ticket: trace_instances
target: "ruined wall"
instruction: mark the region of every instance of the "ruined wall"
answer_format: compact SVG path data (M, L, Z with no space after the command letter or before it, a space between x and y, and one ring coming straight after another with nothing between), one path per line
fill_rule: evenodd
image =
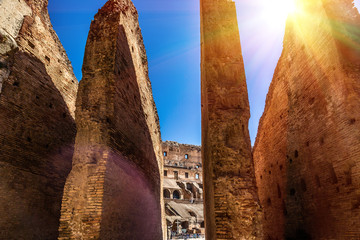
M164 158L164 175L168 178L175 179L194 180L199 183L202 182L202 171L201 150L201 146L198 146L186 144L180 144L176 142L171 141L162 142L162 147ZM186 195L190 198L191 193L190 192Z
M202 176L202 171L201 150L201 146L198 146L186 144L180 144L176 142L171 141L162 142L162 147L164 159L164 165L170 167L178 167L183 170L179 172L179 176L181 175L185 175L185 172L187 172L191 178L195 178L196 173ZM169 175L169 177L173 177L173 175Z
M328 0L298 0L298 11L288 19L284 42L284 47L267 97L265 111L261 119L254 149L254 159L260 200L264 210L264 239L360 239L360 150L360 111L360 55L359 28L360 20L358 12L353 7L352 1Z
M59 40L52 28L47 10L47 0L26 1L22 0L0 0L0 239L56 239L58 234L61 200L66 177L70 171L76 130L74 119L75 100L78 82L73 74L71 65Z
M100 9L91 25L85 52L83 71L83 78L80 83L76 107L76 122L78 127L72 170L67 180L64 192L59 239L87 239L92 238L99 239L146 239L157 240L162 239L162 230L161 207L162 197L160 172L163 172L161 146L158 117L152 95L150 82L148 78L147 59L139 26L137 11L130 0L110 0Z
M251 145L248 130L249 106L244 67L241 51L235 7L234 2L226 0L201 0L201 38L202 106L202 149L205 195L205 212L206 238L210 240L215 239L261 239L260 207L258 202L253 163L251 152Z

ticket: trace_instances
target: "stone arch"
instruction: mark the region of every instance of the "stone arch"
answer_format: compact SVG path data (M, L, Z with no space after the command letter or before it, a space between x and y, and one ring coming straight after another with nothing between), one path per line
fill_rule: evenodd
M182 195L180 190L174 190L172 195L173 197L173 199L182 199Z
M164 189L163 192L163 197L169 199L170 199L171 195L171 191L168 189Z
M189 226L189 221L185 221L181 222L181 226L183 230L184 229L188 230Z

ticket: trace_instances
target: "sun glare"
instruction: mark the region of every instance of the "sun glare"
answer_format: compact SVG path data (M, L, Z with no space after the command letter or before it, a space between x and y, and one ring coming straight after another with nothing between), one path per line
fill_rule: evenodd
M263 0L265 14L266 14L269 20L275 23L284 22L288 16L288 15L293 13L296 11L296 7L295 0L275 0L271 1L267 0Z

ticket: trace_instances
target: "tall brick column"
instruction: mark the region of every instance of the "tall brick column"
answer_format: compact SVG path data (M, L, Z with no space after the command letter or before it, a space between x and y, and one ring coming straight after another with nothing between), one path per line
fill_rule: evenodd
M250 115L247 89L239 36L235 6L234 2L226 0L201 0L201 55L202 137L205 198L205 212L206 238L210 240L217 239L261 239L261 227L260 223L261 211L258 200L248 127L248 122Z
M162 239L161 198L161 182L162 160L159 122L152 95L150 82L148 77L147 60L138 21L137 11L130 0L110 0L99 11L92 22L86 46L83 69L83 78L80 83L76 107L76 116L77 132L73 162L73 167L65 186L60 224L60 239L137 239L158 240Z

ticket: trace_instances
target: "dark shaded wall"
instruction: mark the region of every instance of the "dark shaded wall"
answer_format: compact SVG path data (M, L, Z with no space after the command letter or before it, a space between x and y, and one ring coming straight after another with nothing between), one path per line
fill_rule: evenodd
M161 188L162 156L158 117L152 95L150 82L148 78L147 59L139 26L137 11L130 0L110 0L100 9L91 25L85 52L83 71L83 78L80 83L76 107L76 121L78 129L72 170L67 180L64 193L59 239L93 238L98 239L146 239L157 240L162 239L162 217L161 213L162 193Z
M236 15L235 3L227 0L201 0L201 42L202 128L202 153L204 177L206 239L261 239L262 232L261 227L261 209L258 201L253 162L251 152L251 146L248 128L248 122L250 115L246 82Z
M264 239L360 239L360 133L359 129L360 117L360 50L359 31L360 15L353 7L352 1L326 0L298 0L298 12L288 18L284 42L284 47L267 97L265 111L261 119L253 153L260 200L264 210Z
M59 40L52 28L47 10L47 1L1 0L0 5L0 239L56 239L58 235L61 202L64 184L67 176L70 171L76 130L74 119L75 100L78 82L73 74L71 65Z

